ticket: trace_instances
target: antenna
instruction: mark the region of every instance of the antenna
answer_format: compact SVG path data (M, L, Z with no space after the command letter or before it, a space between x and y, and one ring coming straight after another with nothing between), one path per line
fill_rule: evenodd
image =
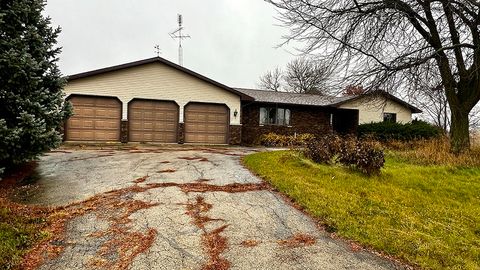
M182 35L183 25L182 27L183 21L183 19L181 14L178 14L178 28L174 31L170 33L170 36L174 39L178 39L179 42L178 55L179 60L178 61L180 66L183 66L183 55L182 40L191 37L188 35Z
M161 50L159 45L157 43L154 47L156 55L157 55L158 58L161 53Z

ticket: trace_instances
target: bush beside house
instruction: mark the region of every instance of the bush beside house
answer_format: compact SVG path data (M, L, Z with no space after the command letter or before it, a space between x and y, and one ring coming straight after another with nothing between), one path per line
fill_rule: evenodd
M418 139L425 139L436 138L442 135L443 132L440 128L423 121L415 120L410 123L379 122L377 123L362 124L358 126L358 134L361 139L368 136L375 140L384 141L393 140L408 141Z

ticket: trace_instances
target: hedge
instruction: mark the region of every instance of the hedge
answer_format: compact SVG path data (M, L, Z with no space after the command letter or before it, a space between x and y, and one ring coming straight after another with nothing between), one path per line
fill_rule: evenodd
M395 140L408 141L418 139L427 139L439 137L442 133L442 129L436 126L430 124L424 121L415 120L410 123L404 123L380 122L376 123L362 124L358 126L358 136L362 138L368 136L381 141Z

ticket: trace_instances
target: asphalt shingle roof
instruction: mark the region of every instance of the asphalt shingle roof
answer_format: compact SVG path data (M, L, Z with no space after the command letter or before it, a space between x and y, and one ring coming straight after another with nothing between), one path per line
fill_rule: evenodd
M303 94L287 92L279 92L263 90L252 89L238 88L234 88L234 89L251 97L253 97L256 102L274 103L285 104L299 105L320 106L329 106L351 99L351 97L339 97L327 96L308 94Z

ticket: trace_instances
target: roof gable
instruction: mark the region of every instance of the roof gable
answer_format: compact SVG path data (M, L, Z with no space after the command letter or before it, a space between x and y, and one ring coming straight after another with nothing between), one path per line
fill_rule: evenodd
M360 95L352 96L344 100L338 102L332 105L336 107L364 98L379 96L381 96L398 103L399 104L408 108L413 112L411 113L423 113L421 112L423 111L416 107L385 91L379 90L371 92Z
M160 63L185 73L198 79L218 87L224 90L235 94L239 96L244 100L253 100L253 98L245 94L227 86L193 71L169 61L163 58L159 57L151 58L128 63L95 70L76 74L72 75L66 77L68 81L72 81L77 79L84 78L97 75L116 71L148 64L155 63Z

